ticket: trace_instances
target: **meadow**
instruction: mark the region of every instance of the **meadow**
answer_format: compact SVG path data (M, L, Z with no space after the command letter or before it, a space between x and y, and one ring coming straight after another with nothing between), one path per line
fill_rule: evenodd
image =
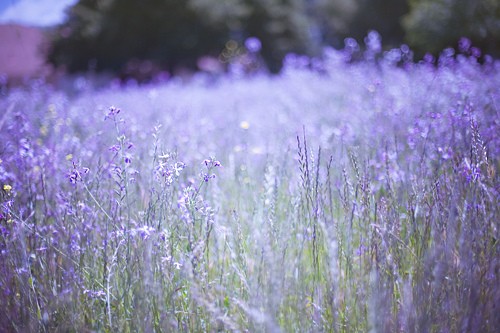
M196 75L188 82L173 78L158 84L117 86L95 89L80 79L77 92L68 93L38 81L24 88L2 90L0 105L0 332L495 332L500 326L499 186L500 150L500 62L490 59L479 65L476 54L466 49L456 56L448 49L440 58L416 63L404 61L405 48L359 61L349 61L349 50L326 50L322 60L289 55L280 75L255 74Z

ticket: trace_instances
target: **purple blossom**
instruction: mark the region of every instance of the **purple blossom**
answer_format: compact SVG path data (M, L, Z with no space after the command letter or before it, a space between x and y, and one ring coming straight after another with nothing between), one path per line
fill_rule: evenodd
M209 174L211 175L204 173L202 176L202 177L204 181L204 182L208 182L210 179L214 179L216 177L215 174Z
M461 174L465 179L467 183L474 183L481 179L481 171L478 165L475 164L470 162L466 157L462 162L461 170Z
M106 295L105 291L103 290L91 290L85 289L82 293L92 299L100 299L104 300Z
M346 48L317 59L298 55L288 55L283 72L269 77L264 73L243 79L219 72L143 86L104 88L97 93L80 92L76 97L34 85L28 93L18 88L2 92L0 110L14 110L0 115L0 255L0 294L5 293L4 311L17 326L11 331L43 328L65 330L61 314L87 329L130 330L128 313L137 312L154 321L146 329L180 330L185 326L206 327L183 314L211 305L192 298L205 291L226 308L216 307L216 314L227 314L227 330L248 330L246 319L234 317L242 307L233 300L242 300L252 309L266 311L269 304L285 304L293 295L290 317L300 317L303 308L314 313L314 323L303 320L303 330L331 330L332 323L322 318L352 319L353 330L408 331L415 322L420 330L444 331L477 322L486 325L494 313L496 241L497 225L499 130L498 112L500 65L492 59L482 63L469 40L460 41L461 55L444 52L438 63L428 56L429 63L414 63L408 46L381 54L381 39L373 32L366 39L367 53L352 39L346 39ZM235 43L231 61L245 65L260 60L260 43L248 38L244 48ZM283 287L271 300L261 287L275 285L284 277L303 289L298 293ZM111 124L99 120L105 115L93 113L111 100L128 107L126 127L121 124L121 111L114 106L104 111ZM280 306L261 327L280 330ZM175 313L166 312L165 300L182 300L187 308ZM375 327L369 318L387 318L388 327ZM297 155L295 133L303 128L305 134ZM335 307L339 315L323 312L324 304L349 305ZM463 313L459 299L475 303ZM148 304L159 304L160 317L156 318ZM369 301L357 308L356 296ZM315 282L313 295L308 292L308 281ZM144 294L152 299L150 303L139 301ZM224 170L220 161L210 155L223 156ZM301 274L302 264L313 265ZM71 309L84 309L87 317ZM303 251L305 261L295 260ZM493 331L484 326L475 331ZM343 276L353 280L346 285ZM60 314L61 303L67 311Z
M212 168L221 166L221 163L218 161L213 157L209 158L211 159L205 159L204 162L203 162L208 169L212 169Z
M145 240L149 238L155 231L155 230L153 227L145 225L138 228L134 229L134 233L138 234L143 240Z
M108 108L108 112L105 117L105 120L113 118L121 112L121 109L118 108L114 106L112 106Z
M260 51L262 46L261 42L258 38L254 37L250 37L245 40L245 46L248 50L249 52L256 53Z
M463 53L468 53L472 45L471 40L465 37L462 37L459 41L459 51Z
M90 171L90 169L86 167L82 167L78 166L75 162L72 162L73 166L73 168L67 175L67 177L70 183L74 185L75 184L80 181L82 181L82 175L88 174Z
M120 145L116 144L114 145L113 145L110 147L109 147L108 151L109 150L116 153L121 149Z

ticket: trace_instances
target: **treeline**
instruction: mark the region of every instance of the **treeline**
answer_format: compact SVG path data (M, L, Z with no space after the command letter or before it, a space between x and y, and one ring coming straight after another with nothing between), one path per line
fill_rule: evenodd
M92 70L101 71L124 72L133 64L147 62L150 68L172 70L179 67L196 68L199 57L208 56L216 57L225 62L249 52L244 43L250 37L257 37L261 43L259 56L271 72L278 72L285 55L291 53L318 55L325 45L342 48L346 37L352 37L361 42L370 30L376 30L383 38L384 47L391 48L406 43L414 50L417 58L428 52L435 54L448 47L455 47L460 37L467 37L484 52L500 57L500 1L496 0L80 0L68 10L68 20L53 31L52 42L48 54L48 62L72 72Z

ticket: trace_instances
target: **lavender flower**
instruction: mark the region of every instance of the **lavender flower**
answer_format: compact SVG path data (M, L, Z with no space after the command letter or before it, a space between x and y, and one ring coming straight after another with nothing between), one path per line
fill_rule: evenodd
M114 119L116 115L118 115L121 111L122 110L114 106L112 106L108 108L108 111L105 117L105 121L107 119Z
M262 46L262 45L259 39L255 37L250 37L245 40L245 46L249 52L256 53L260 51Z

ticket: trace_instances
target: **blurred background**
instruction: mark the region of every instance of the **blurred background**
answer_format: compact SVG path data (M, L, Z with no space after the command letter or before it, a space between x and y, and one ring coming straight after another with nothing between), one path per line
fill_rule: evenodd
M279 72L285 57L291 53L319 57L325 47L343 48L347 45L361 51L370 40L366 37L370 31L377 31L381 37L383 51L408 45L413 52L413 60L417 61L427 54L437 55L446 48L459 48L458 41L466 36L476 48L462 45L462 51L473 52L479 59L486 54L500 58L500 0L495 0L0 0L0 83L21 81L34 76L46 77L76 73L103 73L124 79L132 78L142 83L160 75L168 75L198 71L217 73L236 68L244 72L258 71Z

